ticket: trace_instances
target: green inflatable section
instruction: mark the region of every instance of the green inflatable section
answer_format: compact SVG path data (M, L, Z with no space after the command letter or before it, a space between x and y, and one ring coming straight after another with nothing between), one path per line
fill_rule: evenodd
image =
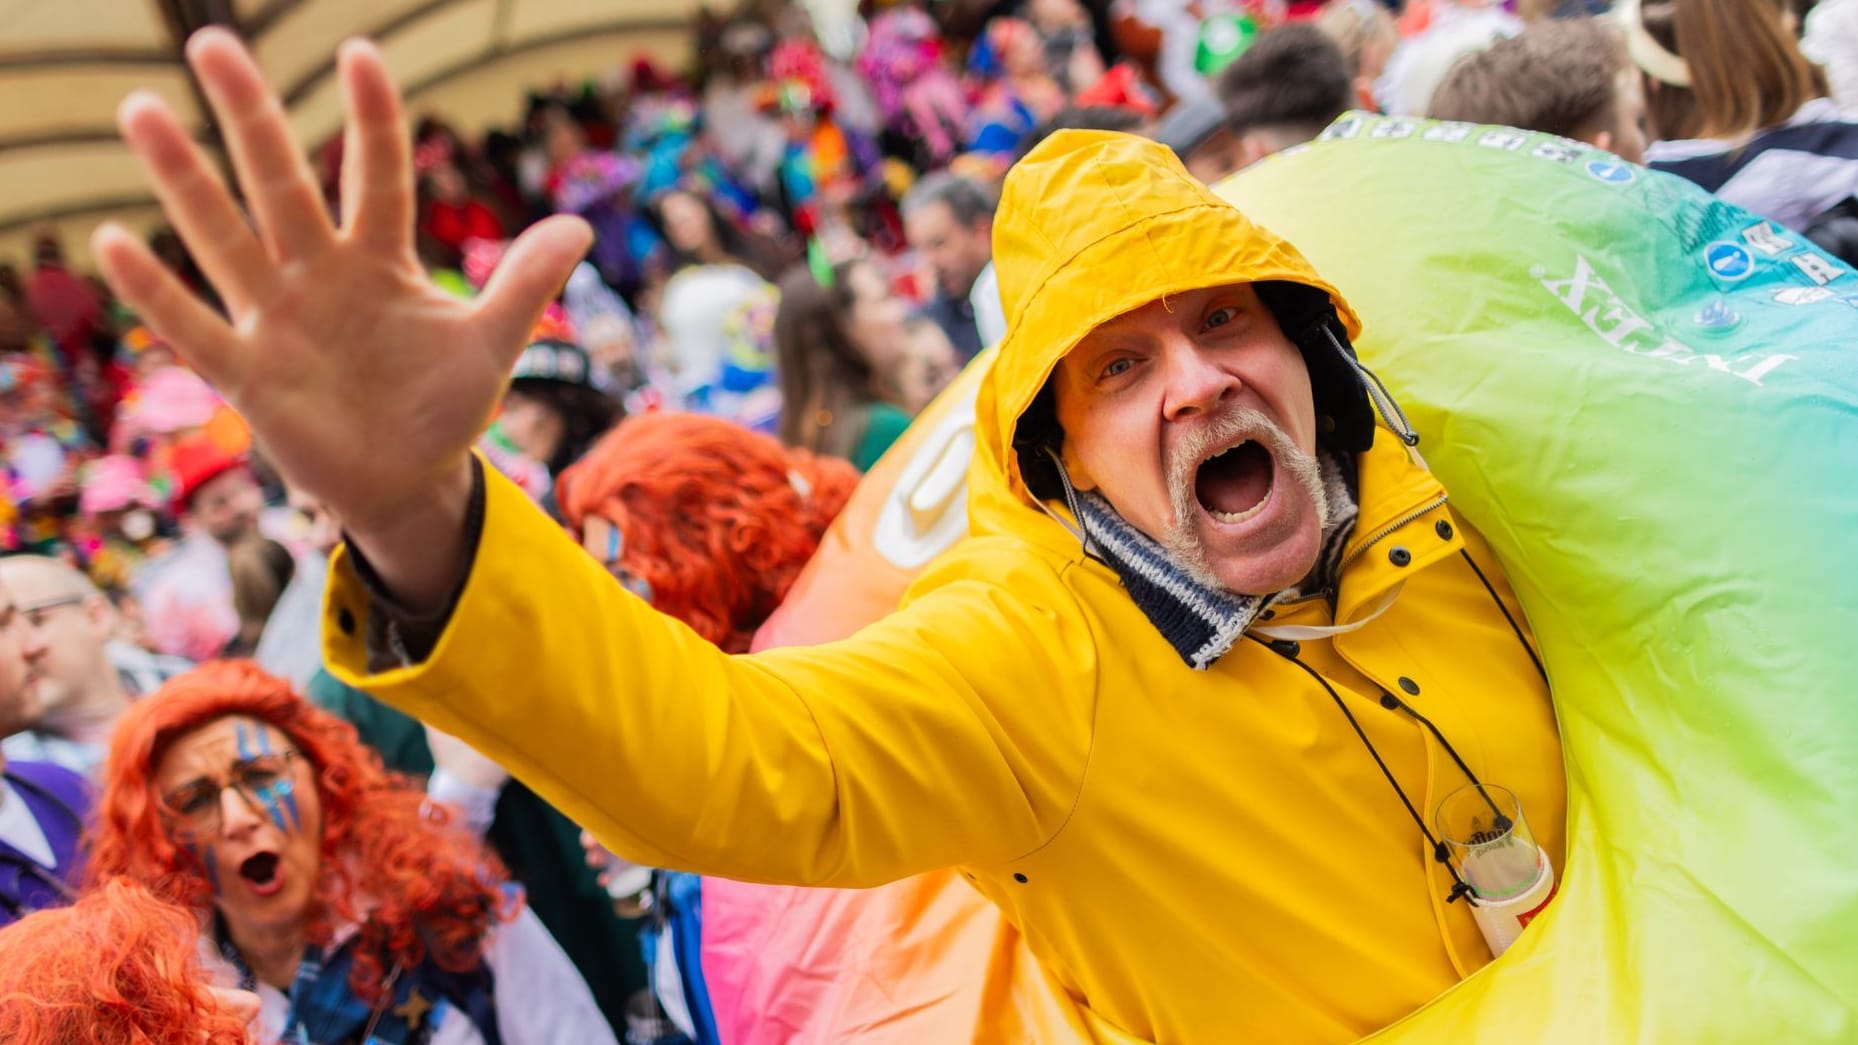
M1844 1042L1858 1040L1858 275L1794 235L1678 181L1551 135L1349 114L1314 144L1269 160L1219 187L1225 197L1298 246L1349 298L1366 321L1361 356L1384 378L1422 436L1419 450L1500 554L1540 640L1556 700L1569 771L1569 851L1559 898L1506 955L1374 1042Z

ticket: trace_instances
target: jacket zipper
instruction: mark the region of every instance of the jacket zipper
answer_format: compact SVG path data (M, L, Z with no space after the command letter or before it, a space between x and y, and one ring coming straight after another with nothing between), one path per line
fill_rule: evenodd
M1440 493L1434 499L1375 530L1373 534L1344 557L1335 571L1338 577L1344 573L1349 565L1375 544L1384 539L1400 528L1443 505L1448 499L1448 494Z

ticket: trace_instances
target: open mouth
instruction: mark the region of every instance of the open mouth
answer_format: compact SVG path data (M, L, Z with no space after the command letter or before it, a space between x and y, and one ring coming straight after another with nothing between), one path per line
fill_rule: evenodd
M1194 487L1197 502L1216 521L1229 524L1244 522L1261 512L1271 499L1276 473L1274 458L1265 446L1253 440L1246 440L1207 459L1197 468Z
M272 895L282 887L281 862L278 854L271 852L259 852L247 858L239 864L238 873L251 887L254 892L261 896Z

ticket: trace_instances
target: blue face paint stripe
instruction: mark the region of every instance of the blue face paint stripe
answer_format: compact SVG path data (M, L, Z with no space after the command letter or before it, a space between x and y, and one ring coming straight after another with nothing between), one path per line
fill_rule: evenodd
M256 795L261 802L273 822L281 832L289 832L289 828L286 823L284 813L280 806L274 787L259 788Z
M237 748L237 757L242 761L246 761L254 757L247 725L244 721L235 721L235 732Z
M210 845L201 850L196 850L192 843L187 843L185 848L199 859L203 865L209 886L213 895L220 895L221 887L216 864L216 849Z
M295 830L300 829L302 825L300 811L294 796L294 784L287 779L277 784L273 790L279 798L289 816L291 825L289 830Z

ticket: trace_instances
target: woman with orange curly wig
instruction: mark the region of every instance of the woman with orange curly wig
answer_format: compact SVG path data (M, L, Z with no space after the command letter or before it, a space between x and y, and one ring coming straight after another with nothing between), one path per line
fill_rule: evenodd
M321 1045L367 1042L385 1045L610 1045L614 1040L583 982L478 843L406 780L386 772L349 726L298 697L287 684L246 662L210 663L174 679L127 711L117 725L106 765L89 870L92 882L127 877L202 915L218 954L211 972L258 994L262 1004L258 1041Z
M247 1024L258 1014L259 1000L248 992L211 986L197 954L197 924L193 917L127 880L115 880L83 897L72 906L38 912L0 931L0 1040L12 1045L248 1045Z
M588 551L661 612L678 619L727 652L746 652L753 633L779 604L858 482L858 473L847 463L793 448L724 420L695 414L646 414L625 419L560 479L559 496L565 518Z

